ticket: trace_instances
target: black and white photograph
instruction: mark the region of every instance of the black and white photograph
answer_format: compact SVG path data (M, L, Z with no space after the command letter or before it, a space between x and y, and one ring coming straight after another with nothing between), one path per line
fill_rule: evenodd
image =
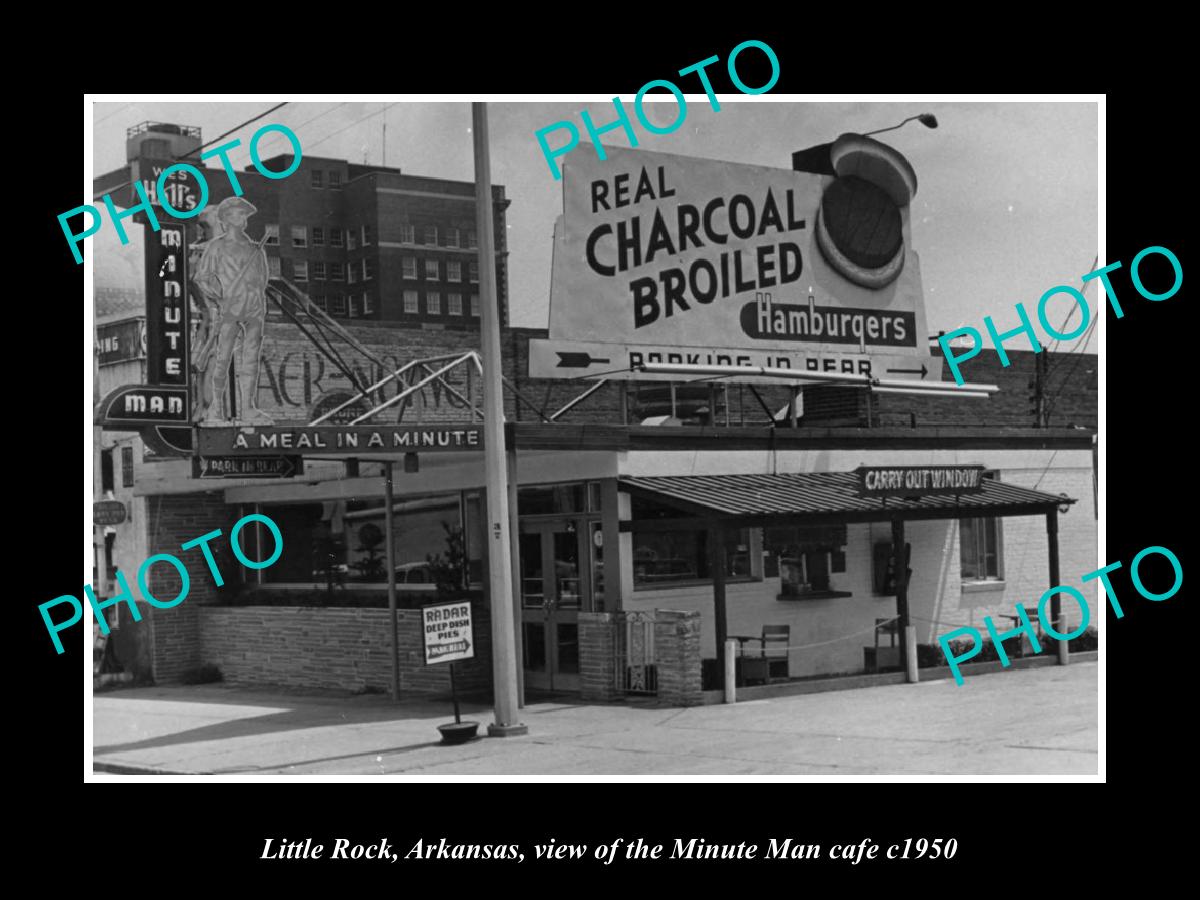
M1104 96L802 96L771 91L771 49L750 41L736 62L682 75L616 97L210 96L88 95L87 203L60 216L64 257L83 271L93 351L86 361L90 590L39 602L48 648L87 641L88 781L420 781L948 781L994 779L1103 782L1104 618L1112 606L1103 556L1103 331L1123 307L1168 306L1182 276L1176 248L1153 245L1115 270L1104 249ZM1179 559L1148 534L1120 602L1179 604Z

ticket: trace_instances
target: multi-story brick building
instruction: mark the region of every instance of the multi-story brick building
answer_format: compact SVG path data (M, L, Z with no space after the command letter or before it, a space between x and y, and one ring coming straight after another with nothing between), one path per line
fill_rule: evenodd
M480 311L474 183L411 175L399 169L302 154L298 168L285 178L267 179L252 165L236 173L244 196L258 208L246 229L255 242L264 238L271 276L290 280L333 317L427 328L478 329ZM140 181L153 202L156 198L156 172L180 157L205 174L211 206L234 193L225 172L200 161L195 151L203 144L199 128L147 121L127 130L127 166L96 178L97 193L114 191L132 206L137 202L130 183ZM506 324L508 308L506 230L507 201L502 185L492 186L497 258L497 287L502 319ZM285 153L262 160L263 167L274 172L288 171L295 157Z

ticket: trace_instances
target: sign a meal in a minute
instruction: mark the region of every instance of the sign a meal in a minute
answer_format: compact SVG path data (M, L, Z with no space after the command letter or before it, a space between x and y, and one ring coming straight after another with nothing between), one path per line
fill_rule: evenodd
M549 338L530 342L530 375L538 377L655 377L628 370L643 362L759 366L874 375L887 378L940 379L940 357L930 357L919 261L911 246L908 203L916 191L916 176L908 162L890 147L856 135L845 135L830 147L833 176L609 147L601 161L592 148L578 148L564 164L564 211L555 226Z

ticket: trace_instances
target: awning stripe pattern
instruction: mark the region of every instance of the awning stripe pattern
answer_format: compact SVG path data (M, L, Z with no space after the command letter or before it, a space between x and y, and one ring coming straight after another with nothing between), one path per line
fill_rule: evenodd
M800 513L877 512L956 510L978 509L982 514L1008 507L1051 506L1076 502L1071 499L987 478L983 479L981 493L879 498L858 496L858 475L853 472L775 474L736 474L701 476L628 476L621 478L621 485L723 514L738 516L777 515Z

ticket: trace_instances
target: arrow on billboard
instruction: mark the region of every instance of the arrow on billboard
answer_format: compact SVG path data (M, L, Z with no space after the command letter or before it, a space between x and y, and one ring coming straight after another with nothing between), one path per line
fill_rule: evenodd
M559 358L557 368L585 368L594 363L610 364L610 360L606 358L599 358L591 357L589 353L585 352L568 352L556 351Z
M929 371L924 363L920 369L895 369L889 368L884 371L890 373L919 374L923 380Z

